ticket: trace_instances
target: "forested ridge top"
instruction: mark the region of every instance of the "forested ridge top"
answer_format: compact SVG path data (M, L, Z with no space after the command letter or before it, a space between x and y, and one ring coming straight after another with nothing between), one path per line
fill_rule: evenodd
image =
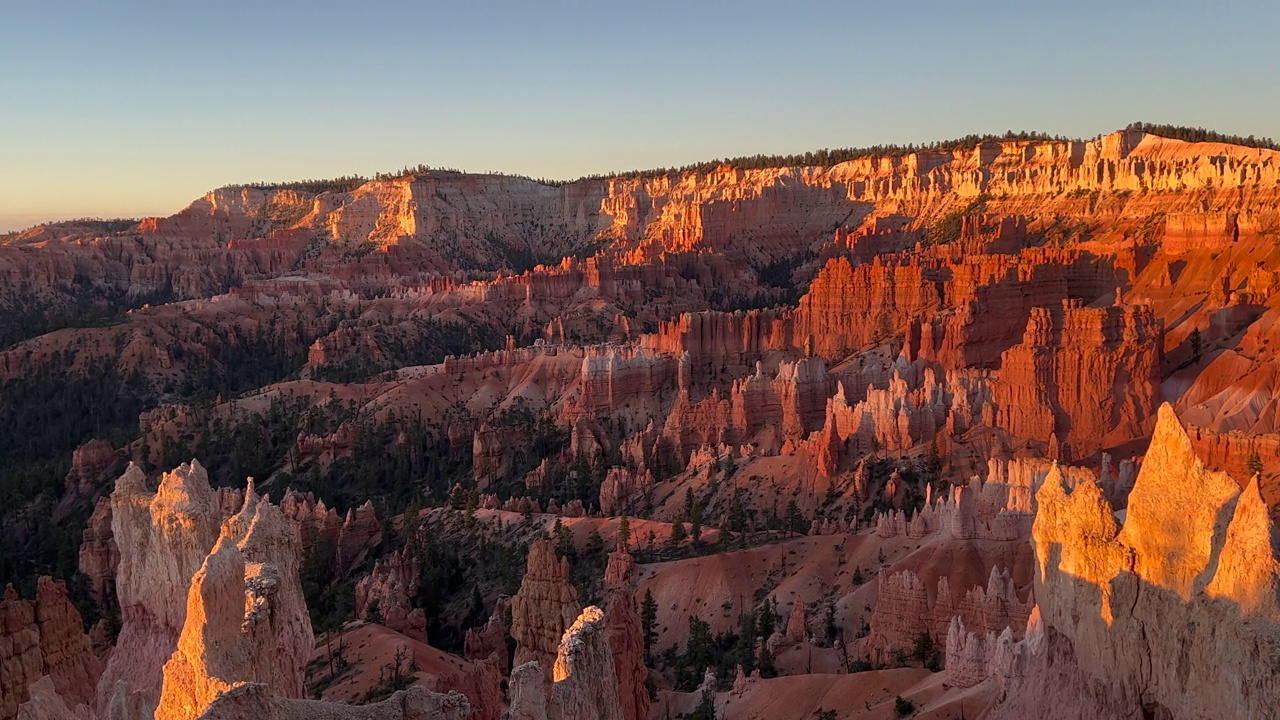
M904 144L880 144L860 147L826 148L794 154L760 154L713 159L679 166L629 170L585 175L573 180L561 180L490 171L478 174L523 178L547 186L563 186L578 182L596 180L641 179L684 173L707 173L725 167L742 170L755 170L791 167L828 167L867 157L901 157L920 152L952 152L971 151L983 143L1017 141L1071 142L1083 139L1034 131L1008 131L1004 133L970 134L948 140ZM459 174L468 174L465 170L419 165L395 171L375 174L371 177L348 175L330 179L311 179L283 182L258 182L227 186L308 192L350 192L366 182L402 179L431 172ZM1137 121L1129 124L1123 129L1189 142L1212 142L1280 151L1280 144L1269 137L1243 136L1197 127Z

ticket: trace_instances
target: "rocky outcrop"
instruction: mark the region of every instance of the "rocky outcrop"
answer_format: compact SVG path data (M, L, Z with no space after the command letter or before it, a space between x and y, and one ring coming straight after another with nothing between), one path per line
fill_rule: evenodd
M221 516L217 496L209 486L207 472L195 460L163 475L156 493L147 492L143 472L133 464L118 481L111 497L113 537L120 553L115 585L122 618L121 631L99 684L97 696L98 714L107 715L107 705L154 708L159 698L163 666L175 649L186 619L188 586L218 538Z
M1006 460L993 458L988 461L986 479L974 476L967 485L952 487L950 493L934 500L931 488L927 488L925 506L909 518L902 510L875 513L876 533L883 538L902 536L919 538L938 533L959 539L1024 540L1029 537L1034 516L1033 496L1054 467L1049 461L1033 458ZM1064 466L1058 469L1059 476L1073 487L1086 479L1096 484L1100 479L1086 468ZM1109 492L1118 492L1128 476L1123 472L1118 476L1110 474L1110 466L1106 463L1104 480ZM1131 463L1121 467L1131 468Z
M447 674L437 678L435 690L440 693L459 692L469 699L472 708L467 720L499 720L502 714L503 695L502 686L503 676L499 668L499 659L495 655L475 662L470 669Z
M832 383L822 359L808 358L793 363L787 362L782 363L772 384L782 410L782 429L784 437L797 440L822 427L826 416L825 411L826 400L830 394Z
M786 325L782 314L774 310L753 310L728 313L711 311L683 314L677 319L661 322L656 334L643 336L640 340L642 347L651 348L681 359L682 367L677 369L677 387L687 390L695 380L705 381L715 373L732 368L746 368L757 362L766 351L787 346Z
M1163 323L1145 306L1113 306L1090 309L1073 300L1056 308L1033 308L1022 343L1002 355L1001 371L992 391L997 410L996 423L1016 437L1040 440L1058 439L1061 461L1086 456L1099 448L1142 435L1160 400L1160 365L1163 358Z
M35 600L22 600L11 585L6 588L0 603L0 719L9 720L18 715L19 706L31 699L30 687L39 681L47 682L48 688L72 708L91 703L102 668L84 631L81 615L67 596L65 584L45 576L38 579Z
M623 714L623 705L627 703L627 697L621 694L614 666L613 649L604 613L598 607L590 606L585 609L566 630L557 647L557 653L553 668L553 681L548 685L540 663L532 660L517 666L512 672L509 683L510 710L507 716L511 720L622 720L629 716Z
M147 492L142 471L132 465L118 481L111 498L112 537L119 551L115 586L122 619L120 634L97 688L95 707L102 717L140 716L193 717L220 691L242 681L265 682L277 695L302 696L302 665L312 649L310 624L297 575L301 554L297 527L277 508L256 495L251 480L245 492L215 492L209 485L207 472L195 461L164 474L156 493ZM233 501L240 499L238 512L223 521Z
M1224 212L1175 212L1165 215L1161 248L1170 254L1180 254L1188 251L1209 248L1222 248L1240 240L1240 229L1237 214Z
M123 462L122 455L108 440L94 439L76 448L72 455L71 466L64 480L64 503L66 496L88 498L92 497L113 468L118 472Z
M480 488L487 488L489 482L508 473L514 458L515 450L524 445L527 441L518 428L507 426L492 426L488 423L481 423L472 435L473 475Z
M1227 475L1205 469L1169 405L1161 406L1151 444L1130 496L1123 529L1115 520L1110 504L1095 484L1084 482L1069 491L1054 472L1039 491L1034 537L1037 560L1036 593L1047 630L1043 647L1027 659L1026 672L1016 681L996 716L1014 717L1045 708L1072 708L1067 717L1128 717L1143 713L1157 717L1217 719L1267 717L1280 697L1280 683L1275 682L1273 649L1280 641L1276 588L1280 571L1275 530L1254 482L1244 490Z
M909 570L891 574L882 569L879 575L877 598L870 621L871 633L868 639L869 654L874 662L885 663L896 652L908 653L917 636L923 632L931 633L931 610L928 603L926 588L917 575Z
M65 584L61 581L54 581L47 577L41 577L36 584L35 620L39 633L44 674L51 678L54 688L70 705L88 704L91 700L102 669L101 663L92 650L89 638L84 631L81 616L68 596Z
M583 410L589 414L616 409L628 402L652 395L672 381L675 376L675 364L670 357L660 356L644 350L624 347L608 347L601 350L589 350L583 360L581 378L582 389L581 402Z
M925 585L913 571L905 570L891 574L881 570L879 581L879 593L870 621L870 633L866 645L868 655L878 662L887 662L897 653L911 654L920 635L927 634L939 645L951 642L951 629L957 619L980 638L990 635L994 637L1008 629L1013 639L1020 639L1034 605L1033 599L1022 600L1008 570L1003 571L993 566L986 587L979 586L966 590L963 595L954 594L948 576L939 577L936 593L931 604ZM962 632L959 637L966 638L968 632ZM948 656L953 652L948 644Z
M280 509L257 495L251 479L238 512L219 524L225 499L210 489L203 468L193 462L165 475L156 494L145 493L142 476L135 466L122 478L113 497L114 536L121 539L121 557L117 572L122 601L131 601L120 643L132 636L135 647L128 656L146 661L165 652L162 674L154 700L146 677L135 677L130 667L115 666L130 646L117 647L111 658L119 679L98 683L99 718L189 720L196 718L389 718L497 720L501 705L501 675L496 657L477 663L474 672L437 677L438 684L464 690L478 698L476 713L461 694L442 695L413 687L386 701L358 708L304 700L304 667L315 645L299 578L301 550L296 526ZM38 605L48 607L32 614L37 630L25 632L38 642L32 648L47 658L47 686L39 685L23 716L30 719L85 720L81 710L70 711L68 702L93 698L93 676L85 662L97 662L61 586L42 582ZM186 583L167 585L164 570L179 572L211 524L218 529L213 545ZM162 602L170 592L187 585L181 632L166 653L166 622L180 616ZM10 603L0 605L9 627ZM34 669L41 669L39 654Z
M37 681L43 674L43 658L39 646L39 634L34 621L34 609L31 602L20 600L17 593L10 584L6 589L4 598L0 605L0 630L3 634L3 654L0 658L0 687L4 692L0 696L4 700L0 705L0 716L8 720L16 716L18 706L28 698L28 686Z
M624 547L609 555L605 576L606 597L604 619L610 644L616 678L620 720L648 720L650 699L646 682L648 675L645 659L643 628L633 589L636 565L633 557Z
M962 619L957 616L952 618L946 638L945 663L948 681L957 687L973 687L987 678L987 658L981 639L976 633L968 631Z
M782 423L782 401L777 392L774 381L765 374L761 363L756 362L755 372L747 377L734 381L730 393L733 426L741 429L744 439L752 438L763 430L779 428Z
M512 720L548 720L547 695L546 679L541 666L537 661L530 661L514 668L509 679L508 692L510 703L508 717Z
M561 720L623 720L619 689L614 668L613 649L603 613L599 608L592 606L585 609L567 630L558 646L549 705L549 717Z
M29 686L29 698L19 708L17 714L18 720L88 720L88 706L80 706L74 711L55 689L51 678L45 676Z
M641 509L641 503L654 485L654 478L648 469L632 470L625 467L610 468L600 488L600 509L606 515L616 515L626 512L634 512Z
M792 606L786 625L785 634L789 642L796 643L803 642L809 638L806 620L804 601L797 597Z
M510 608L510 598L503 596L498 599L490 617L484 626L467 630L464 639L464 657L469 660L478 661L493 657L497 659L499 671L504 677L510 673L509 658L506 642L507 632L505 617Z
M304 494L290 489L281 499L280 508L294 528L303 552L309 552L313 544L321 537L333 543L338 572L345 574L365 559L368 549L381 541L382 526L372 502L368 501L340 516L334 508L327 507L322 499L318 500L309 493Z
M242 673L253 671L251 652L240 639L241 627L245 620L245 559L233 542L221 541L192 579L185 626L176 650L165 665L163 683L155 717L159 720L187 720L198 716L219 693L229 690Z
M357 616L363 619L370 619L376 615L376 621L393 630L423 643L427 643L426 618L423 609L413 607L413 599L417 595L421 573L421 564L415 553L407 550L393 552L375 562L372 572L357 583L355 594Z
M580 610L576 590L569 580L569 566L566 558L558 558L551 540L541 538L530 545L526 572L519 591L511 600L512 620L511 633L517 644L513 665L519 666L531 660L537 661L543 667L545 676L551 676L563 635L578 617Z
M294 530L304 554L320 539L333 543L334 560L342 573L346 572L363 560L369 548L381 540L381 525L372 504L367 502L342 516L311 495L288 490L279 505ZM79 553L79 568L89 579L89 590L95 601L102 603L114 596L119 553L112 530L112 503L109 497L99 499L85 529ZM218 488L216 502L222 520L239 510L243 501L243 492L230 488Z
M1003 692L1007 692L1011 686L1024 680L1034 659L1041 655L1046 647L1045 630L1037 608L1032 608L1021 640L1015 640L1014 628L1008 627L998 633L989 630L984 637L980 632L970 631L961 617L954 617L948 630L945 653L947 679L950 684L963 688L972 687L986 681L992 682ZM994 713L998 715L1005 710L1001 708Z
M987 402L986 379L957 371L948 372L940 382L934 369L922 361L908 362L900 356L882 388L873 380L862 389L863 399L854 403L849 399L854 396L841 381L837 386L835 394L826 401L826 421L823 427L823 437L847 442L852 449L863 452L902 452L923 443L928 443L940 434L949 435L961 433L974 423L975 416L979 418Z
M223 524L217 543L192 578L185 623L175 651L164 665L162 689L155 716L157 720L187 720L197 717L221 693L241 683L262 683L274 696L304 698L304 667L315 644L298 574L299 550L294 531L278 508L257 496L250 482L242 510Z
M113 535L111 501L109 497L103 497L98 500L84 530L79 555L79 569L88 577L88 589L95 602L103 603L114 597L115 575L119 560L119 553Z
M878 258L874 263L854 266L845 258L836 258L826 264L811 284L808 293L802 298L795 317L794 343L823 358L838 359L867 345L881 341L902 330L912 318L929 316L941 306L942 300L936 287L925 278L924 269L919 263L889 264Z

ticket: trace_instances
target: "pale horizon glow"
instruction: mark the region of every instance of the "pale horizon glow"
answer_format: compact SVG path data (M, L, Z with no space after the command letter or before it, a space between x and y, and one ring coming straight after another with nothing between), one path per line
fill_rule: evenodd
M473 2L260 3L236 0L200 5L140 0L118 9L88 0L51 0L5 8L0 69L0 233L59 218L168 216L214 188L230 184L376 174L418 164L563 179L598 173L678 165L731 156L943 140L973 133L1031 130L1087 138L1141 121L1201 126L1232 134L1280 137L1280 63L1271 34L1280 18L1280 3L1242 2L1231 6L1185 0L1156 4L1091 0L1040 7L1020 1L778 2L523 3Z

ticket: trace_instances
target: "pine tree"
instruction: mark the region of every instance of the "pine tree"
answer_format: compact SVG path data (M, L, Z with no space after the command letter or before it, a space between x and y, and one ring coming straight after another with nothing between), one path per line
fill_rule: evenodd
M943 462L940 453L936 434L931 444L926 458L925 469L929 484L934 484L941 477L941 473Z
M416 493L410 500L405 509L402 518L402 525L400 534L403 544L407 547L411 547L415 544L417 534L420 524L420 517L421 505Z
M768 648L767 637L764 643L762 641L757 665L760 672L761 677L766 678L777 677L777 671L773 655Z
M667 545L669 549L673 549L678 548L681 543L683 543L687 536L682 519L678 519L672 525L672 529L667 541Z
M737 532L745 532L747 529L747 519L746 512L740 492L735 492L730 502L730 508L727 517L727 522L730 530Z
M931 635L926 631L921 631L914 640L913 646L914 656L922 663L926 663L935 650L935 643Z
M651 657L652 649L657 640L656 622L657 614L657 606L650 590L646 590L641 606L641 617L645 655L646 659Z
M468 614L465 622L468 627L476 627L483 623L486 619L484 602L477 585L473 585Z
M709 665L714 661L716 648L714 638L709 624L694 616L688 616L689 632L686 644L686 657L687 661L694 671L694 676L700 679Z
M738 645L736 656L736 663L742 666L744 674L749 675L754 671L756 662L755 645L757 636L756 631L756 618L754 613L743 613L740 622Z
M1248 457L1246 469L1250 478L1261 474L1263 470L1263 465L1259 454L1255 448Z
M618 550L623 550L628 548L630 535L630 528L629 519L625 511L621 517L619 523L616 536L616 546Z
M756 614L757 636L767 641L768 638L773 634L775 627L775 618L771 604L766 600L758 610Z
M589 534L584 546L584 554L588 557L600 557L604 555L604 541L597 529L593 528Z
M793 498L788 504L786 510L785 528L788 536L793 532L803 534L808 529L806 521L795 500Z
M564 526L558 517L553 528L553 534L556 540L557 551L559 555L569 558L571 565L576 558L576 548L574 544L572 533Z

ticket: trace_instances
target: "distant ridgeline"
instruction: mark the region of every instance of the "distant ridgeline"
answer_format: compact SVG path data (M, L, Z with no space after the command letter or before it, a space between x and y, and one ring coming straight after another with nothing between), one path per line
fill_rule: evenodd
M1192 142L1208 142L1229 144L1253 148L1280 150L1280 144L1268 137L1257 138L1253 134L1246 137L1225 134L1203 128L1138 122L1133 122L1124 129L1131 131L1139 131L1166 138Z
M960 138L917 145L879 145L857 148L822 149L801 154L777 155L761 154L700 162L676 168L660 168L587 176L583 179L628 179L654 177L683 172L707 173L724 166L750 170L801 166L810 167L827 167L866 157L899 157L922 151L943 152L970 150L985 142L1008 140L1049 141L1069 141L1066 137L1026 131L1019 132L1007 131L1004 135L986 134L970 134Z
M753 170L801 166L806 167L827 167L866 157L899 157L918 152L952 152L972 150L982 143L1005 141L1071 141L1075 138L1033 131L1010 131L1000 134L971 134L953 139L920 144L891 144L852 148L822 149L801 154L760 154L705 161L681 166L586 175L570 181L494 172L483 173L525 178L547 186L561 186L585 180L640 179L664 176L675 173L707 173L726 166L736 169ZM370 180L394 180L431 172L462 173L466 172L453 168L442 168L420 164L394 172L377 173L371 179L354 174L337 178L288 182L259 182L239 185L264 189L287 189L310 193L331 192L350 192ZM1254 148L1280 150L1280 144L1268 137L1230 135L1199 127L1133 122L1126 126L1125 130L1143 132L1162 137L1190 142L1215 142Z

